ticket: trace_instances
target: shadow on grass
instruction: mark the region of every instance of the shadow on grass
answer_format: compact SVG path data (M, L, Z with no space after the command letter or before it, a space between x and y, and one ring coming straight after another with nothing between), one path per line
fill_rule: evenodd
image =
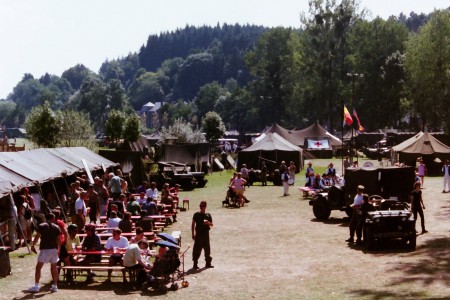
M417 286L425 285L426 286L436 283L442 284L443 286L450 287L450 238L446 237L439 237L434 239L428 240L418 245L415 251L407 251L403 248L394 248L396 244L390 244L389 248L381 251L371 251L366 253L371 254L380 254L406 253L403 255L417 259L411 263L397 265L388 271L404 273L397 277L390 282L386 282L386 286L395 286L400 287L401 285L410 286L412 285ZM404 291L402 292L397 287L398 293L385 290L374 291L376 290L359 289L350 292L350 294L363 297L372 296L371 299L399 298L405 296ZM408 293L408 297L412 299L419 299L429 296L418 293ZM440 298L426 298L429 299L448 299L448 297Z
M315 218L311 219L311 222L314 222L326 224L338 224L342 226L348 226L348 220L345 220L348 218L336 218L332 217L325 220L319 220Z

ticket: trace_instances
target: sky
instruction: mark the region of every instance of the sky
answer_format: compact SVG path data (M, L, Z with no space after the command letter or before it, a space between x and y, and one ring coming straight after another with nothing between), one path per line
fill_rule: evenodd
M213 26L220 24L248 24L272 27L280 26L300 28L300 13L308 14L308 0L302 0L173 0L136 0L130 1L117 0L0 0L0 99L5 99L26 73L30 73L37 79L46 73L61 76L64 71L78 64L82 64L97 73L103 61L119 58L138 51L146 42L149 35L183 28L187 25L198 26L206 25ZM398 16L401 12L407 15L412 11L419 13L429 13L436 9L443 9L450 6L448 0L360 0L360 8L371 12L371 18L379 16L385 19L392 15Z

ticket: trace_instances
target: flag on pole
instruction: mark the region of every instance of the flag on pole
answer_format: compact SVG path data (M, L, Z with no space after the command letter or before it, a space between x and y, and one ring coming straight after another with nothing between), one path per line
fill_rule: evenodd
M352 117L347 108L346 107L345 105L344 108L344 120L345 124L349 125L348 126L352 125L353 121Z
M364 131L364 128L361 124L359 118L355 109L353 109L353 115L356 119L358 124L358 130L360 131Z

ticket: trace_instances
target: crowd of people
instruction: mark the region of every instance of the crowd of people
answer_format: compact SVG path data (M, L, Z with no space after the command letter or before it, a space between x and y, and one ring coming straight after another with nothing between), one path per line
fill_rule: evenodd
M56 267L57 263L69 266L74 264L87 265L99 262L101 258L98 254L86 255L82 260L77 261L69 253L78 248L84 250L104 250L112 252L109 259L109 267L119 264L126 267L135 267L140 266L145 269L150 269L149 259L145 260L130 252L137 247L141 250L148 247L149 243L144 236L144 232L151 232L154 228L154 220L148 216L159 215L172 215L168 219L169 223L176 222L178 203L179 184L172 187L165 183L160 192L154 182L148 183L144 181L136 190L137 194L131 194L128 185L120 170L92 178L94 182L90 183L86 175L75 177L73 181L68 185L67 192L56 195L56 190L41 198L38 194L32 194L28 188L24 188L11 202L8 221L10 250L14 251L16 247L30 245L32 251L37 253L36 247L39 242L39 252L35 274L35 283L28 292L38 292L41 270L45 263L50 263L53 282L51 292L57 292L58 271ZM111 236L103 247L95 227L99 227L100 219L106 219L106 232L110 232ZM92 282L95 273L88 271L86 283ZM73 277L69 269L66 278L69 284L73 283ZM135 231L136 235L128 239L121 234ZM115 248L126 249L124 254L114 253ZM136 221L132 221L132 216L139 216ZM80 240L80 233L86 234L84 238ZM107 278L107 283L111 278L111 270ZM32 236L33 230L37 231L33 240ZM123 282L128 281L123 273Z

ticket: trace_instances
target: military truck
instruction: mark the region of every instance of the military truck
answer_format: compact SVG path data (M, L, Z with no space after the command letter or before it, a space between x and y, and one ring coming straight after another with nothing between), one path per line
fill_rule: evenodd
M400 201L396 199L381 199L373 204L375 210L368 212L368 215L365 221L364 238L368 250L373 250L377 244L377 242L382 240L401 239L411 250L415 250L416 246L416 240L415 221L409 207L408 203Z
M347 168L345 171L344 181L345 185L341 187L337 186L333 186L326 192L317 193L315 197L309 202L313 209L314 216L319 220L325 220L329 218L332 210L336 210L345 211L349 217L353 211L350 207L356 194L357 185L363 185L365 189L364 193L371 195L379 195L384 198L396 197L400 201L405 202L409 202L409 195L412 190L415 179L414 167L400 167L394 166L389 167Z
M179 173L174 165L170 163L166 162L159 162L155 163L150 163L150 173L149 178L150 182L156 182L158 189L162 189L164 183L169 183L171 187L178 183L183 191L190 191L197 187L197 182L193 175L186 172L186 173L183 172Z

